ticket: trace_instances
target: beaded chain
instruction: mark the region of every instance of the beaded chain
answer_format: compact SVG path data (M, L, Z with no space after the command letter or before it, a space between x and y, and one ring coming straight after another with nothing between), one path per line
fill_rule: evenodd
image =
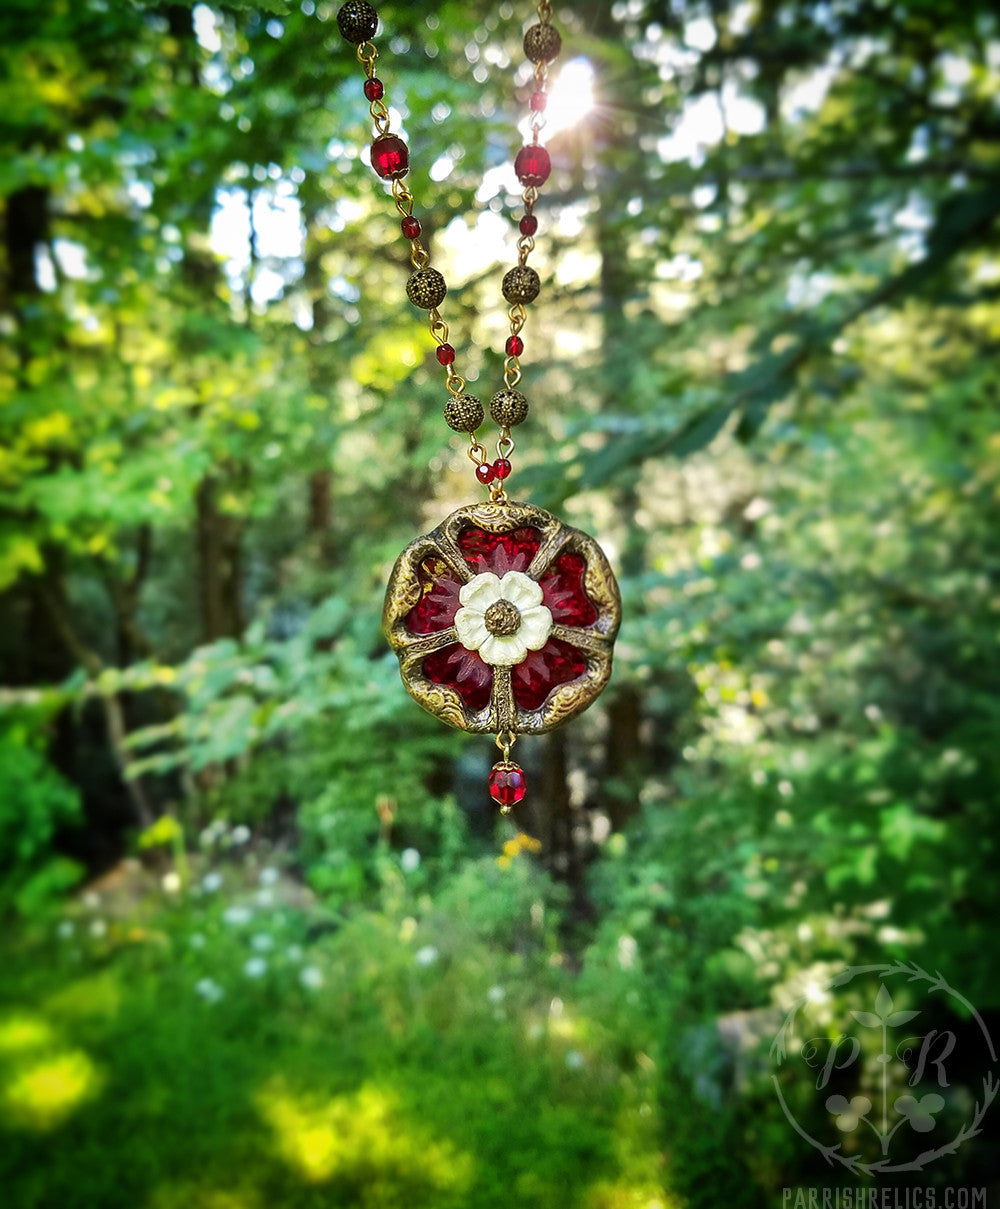
M551 3L537 4L538 22L526 30L523 41L525 56L535 65L534 90L530 98L532 141L520 149L514 161L515 172L523 188L523 214L519 221L518 263L504 275L501 290L509 306L510 334L505 343L504 388L492 396L489 413L499 428L496 459L490 462L486 449L474 435L486 417L478 397L466 393L466 381L455 369L456 350L449 342L449 329L439 310L448 288L440 271L430 267L428 251L421 242L421 224L413 212L415 199L403 180L409 169L409 151L403 139L391 132L384 83L374 74L378 51L373 41L380 18L368 0L349 0L339 10L336 23L343 38L357 48L357 58L365 70L364 94L369 103L374 130L370 152L371 164L379 177L390 182L403 236L410 242L410 259L413 270L405 289L412 304L428 312L429 329L437 344L436 358L444 369L449 398L444 407L444 420L454 431L469 434L469 452L478 482L490 488L490 502L508 503L504 482L512 471L510 456L516 446L510 430L528 417L528 401L516 388L521 378L522 332L527 318L526 308L540 293L540 276L527 264L539 223L534 211L541 187L552 171L549 153L539 142L547 100L548 67L561 51L561 37L551 23Z

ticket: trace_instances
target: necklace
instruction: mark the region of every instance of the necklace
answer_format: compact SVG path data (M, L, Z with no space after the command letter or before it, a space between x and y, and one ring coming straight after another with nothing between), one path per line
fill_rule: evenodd
M370 156L376 175L390 183L413 270L405 289L411 303L426 312L448 393L443 416L450 429L466 434L477 481L488 489L488 500L456 509L433 531L417 538L399 554L388 583L383 612L383 632L399 659L403 685L418 703L446 723L469 732L493 734L501 755L489 774L489 793L506 814L526 792L525 772L510 758L517 735L547 732L582 711L600 694L610 677L613 645L622 615L619 589L604 553L593 539L537 506L511 501L506 490L515 443L510 431L527 419L529 402L518 390L526 309L540 295L540 276L527 263L539 224L533 209L551 168L549 153L538 142L544 118L548 66L561 50L561 37L551 23L551 3L538 4L538 21L525 32L523 50L536 69L530 102L532 139L515 157L515 172L524 188L524 213L519 222L518 263L504 275L501 290L509 308L510 334L505 343L504 385L490 400L490 414L499 431L494 461L474 434L485 421L485 410L455 368L457 354L439 309L448 291L443 275L430 266L412 196L404 181L410 157L404 140L391 132L384 85L375 74L377 11L365 0L348 0L337 13L338 28L365 70L364 92L374 125Z

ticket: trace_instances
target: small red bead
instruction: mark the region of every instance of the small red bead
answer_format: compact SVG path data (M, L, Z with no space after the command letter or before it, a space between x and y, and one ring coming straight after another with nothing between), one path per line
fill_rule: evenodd
M498 458L493 464L492 470L496 478L502 480L507 478L510 474L512 469L511 462L506 458Z
M475 472L478 480L484 485L488 485L494 481L495 475L494 468L490 465L486 463L478 464Z
M371 144L371 163L376 172L382 179L395 179L404 176L408 169L408 149L404 141L397 136L392 134L379 137Z
M382 99L384 95L384 85L378 78L373 77L366 80L364 84L364 94L367 99L372 102Z
M532 94L530 101L530 106L532 110L537 112L545 109L547 102L547 93L539 91Z
M419 221L411 215L403 218L401 222L401 229L404 236L408 239L412 240L418 237L421 232L421 225Z
M519 229L522 235L532 236L537 232L538 226L538 220L536 216L532 214L526 214L521 219L519 223Z
M503 808L508 810L512 806L520 802L524 798L526 790L526 779L523 770L516 765L496 766L492 769L489 779L489 788L490 796Z
M456 356L456 352L453 346L448 343L444 343L439 345L436 351L436 355L439 362L442 366L449 366L454 363Z
M523 340L517 335L513 335L507 339L505 349L508 356L518 357L523 353L524 347Z

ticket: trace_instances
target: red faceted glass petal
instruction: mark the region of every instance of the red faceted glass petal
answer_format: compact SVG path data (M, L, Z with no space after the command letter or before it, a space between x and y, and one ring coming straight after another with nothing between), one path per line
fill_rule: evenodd
M563 640L551 638L540 651L530 652L527 658L512 669L512 689L515 703L524 710L535 710L540 708L554 689L585 674L587 667L586 659L579 650Z
M583 582L587 564L582 556L571 552L560 555L547 573L539 581L543 591L543 603L549 608L555 622L576 627L586 627L594 624L598 617L598 610L586 594Z
M492 670L479 656L477 652L466 650L459 642L426 657L423 661L423 671L425 676L434 683L450 686L457 692L466 706L474 710L484 709L490 702L492 690Z
M505 766L495 766L491 771L489 779L489 789L491 797L501 806L508 807L518 803L524 798L526 790L526 779L523 770L516 764Z
M418 576L422 591L421 599L408 613L405 624L412 633L423 634L440 632L453 624L455 615L459 607L459 593L461 584L445 561L439 558L432 557L425 560L418 569Z
M477 573L491 571L501 577L509 570L525 572L541 545L541 533L533 527L523 527L501 533L488 533L478 527L468 527L459 535L458 544L467 561Z

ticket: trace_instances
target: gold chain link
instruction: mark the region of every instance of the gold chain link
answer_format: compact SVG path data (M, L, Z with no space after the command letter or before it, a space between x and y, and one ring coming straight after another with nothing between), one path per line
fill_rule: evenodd
M514 356L509 356L505 358L504 367L504 378L507 388L511 389L517 385L520 381L522 376L518 358Z
M391 187L396 210L406 219L413 216L414 196L401 178L394 178ZM370 103L370 112L376 135L381 138L389 133L391 121L388 105L380 98ZM356 54L369 80L374 78L378 49L370 40L359 44ZM439 347L448 343L449 327L436 308L432 308L428 315L430 333ZM415 271L428 268L430 255L417 234L410 242L410 261ZM517 337L525 324L527 313L522 303L511 305L508 312L511 338ZM509 390L522 379L518 356L510 354L504 360L504 380ZM466 380L450 364L445 366L447 390L454 396L462 394L466 387ZM498 457L508 459L516 446L508 426L500 429L497 447ZM518 265L523 268L535 246L534 236L522 233L517 241ZM487 463L487 449L470 433L469 457L478 467ZM534 79L536 91L544 92L547 85L548 63L543 62L535 64ZM496 503L509 502L502 480L494 480L490 487L490 501ZM535 145L546 120L541 110L533 110L530 127ZM538 198L538 188L530 186L524 190L523 199L526 216L531 215ZM537 7L538 19L543 24L550 24L553 13L552 4L543 0ZM507 731L509 741L504 745L502 733L496 739L507 761L515 736Z
M488 453L484 445L478 442L474 436L470 436L470 447L467 452L467 456L476 466L485 465L488 460Z
M504 762L509 764L510 760L510 753L516 741L517 736L514 731L498 732L495 740L495 744L502 753Z

